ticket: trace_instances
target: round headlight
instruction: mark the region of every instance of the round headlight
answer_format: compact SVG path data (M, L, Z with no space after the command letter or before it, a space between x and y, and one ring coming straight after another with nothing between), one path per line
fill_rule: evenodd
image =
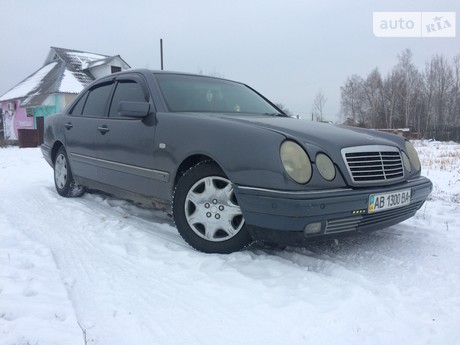
M316 165L322 177L327 180L330 181L334 179L336 174L334 165L332 161L327 155L320 153L316 155Z
M402 157L404 166L406 170L410 173L411 171L411 166L410 161L408 157L405 152L402 152Z
M308 156L301 146L296 143L292 141L286 141L281 144L280 150L280 155L283 166L288 175L296 182L300 184L305 184L310 180L312 173L311 163Z
M413 145L408 141L406 141L405 146L407 154L411 163L415 170L415 171L419 171L421 167L421 164L417 153Z

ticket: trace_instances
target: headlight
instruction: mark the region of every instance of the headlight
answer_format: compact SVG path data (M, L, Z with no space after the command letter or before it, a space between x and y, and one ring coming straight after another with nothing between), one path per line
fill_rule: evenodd
M318 153L316 157L316 165L320 173L323 178L329 181L331 181L335 178L335 174L336 174L334 165L331 159L326 155L322 153Z
M421 164L417 153L413 145L408 141L406 141L405 144L406 151L411 163L415 170L415 171L419 171L421 167Z
M312 173L311 163L308 156L301 146L296 143L292 141L286 141L282 143L280 150L280 155L283 166L288 175L295 181L300 184L305 184L310 180Z
M412 169L411 168L410 160L409 159L405 152L402 152L402 157L404 166L406 170L410 173Z

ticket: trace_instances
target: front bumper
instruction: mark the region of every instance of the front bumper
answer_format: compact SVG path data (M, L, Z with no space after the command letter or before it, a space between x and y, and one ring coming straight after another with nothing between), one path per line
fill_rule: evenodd
M316 240L328 237L336 237L340 234L356 232L365 232L381 229L401 222L413 216L425 201L432 189L432 182L423 176L418 178L394 185L382 187L350 188L301 192L271 190L244 186L234 186L235 193L252 236L256 239L288 243L306 240ZM397 191L411 188L411 203L406 206L375 213L368 213L369 195ZM322 223L320 232L313 234L305 234L304 229L311 223ZM293 240L289 240L292 236Z

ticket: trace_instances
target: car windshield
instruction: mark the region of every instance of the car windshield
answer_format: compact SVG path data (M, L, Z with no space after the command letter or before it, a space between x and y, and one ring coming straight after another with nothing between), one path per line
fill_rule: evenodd
M193 112L226 113L261 114L270 115L280 115L280 110L276 108L264 98L252 89L243 84L220 79L207 77L176 74L157 73L156 77L169 111L172 112Z

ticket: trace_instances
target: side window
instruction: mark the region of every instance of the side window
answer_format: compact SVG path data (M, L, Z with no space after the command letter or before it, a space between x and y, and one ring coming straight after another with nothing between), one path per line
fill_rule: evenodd
M88 95L88 92L86 92L73 107L73 108L70 112L70 114L75 115L81 115L82 113L83 108L85 104L86 99Z
M111 104L109 116L114 117L118 116L118 110L119 102L123 101L138 102L146 102L143 91L141 85L134 81L123 80L118 82Z
M105 84L99 85L97 87L90 90L85 103L83 110L82 115L86 116L103 117L105 116L105 112L107 103L112 89L113 83L109 83Z

